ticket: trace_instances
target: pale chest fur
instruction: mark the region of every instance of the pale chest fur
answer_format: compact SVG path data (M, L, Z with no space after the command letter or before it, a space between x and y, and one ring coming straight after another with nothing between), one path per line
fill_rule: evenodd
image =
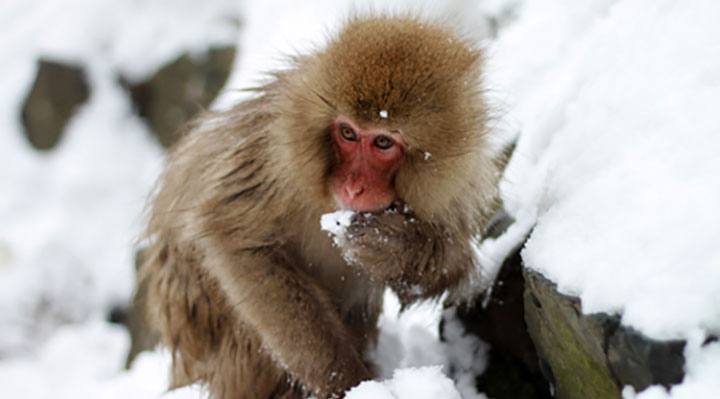
M299 249L307 271L331 293L336 303L343 307L339 311L344 312L356 305L362 304L368 301L379 301L383 291L382 287L371 284L366 275L361 274L348 265L341 255L339 250L333 243L327 232L320 230L319 218L315 223L305 223L303 228L298 237Z

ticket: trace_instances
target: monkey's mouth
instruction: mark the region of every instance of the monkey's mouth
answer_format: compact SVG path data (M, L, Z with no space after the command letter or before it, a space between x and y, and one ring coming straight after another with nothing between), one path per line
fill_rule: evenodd
M403 208L403 204L399 201L396 200L396 201L391 202L389 206L385 209L385 211L389 211L400 212Z
M357 212L372 214L380 214L388 212L404 214L409 214L411 210L410 206L399 200L394 200L384 206L370 208L361 206L352 206L357 204L352 203L348 204L344 203L337 195L333 195L338 210L349 210Z
M385 209L382 211L387 212L394 212L402 214L409 214L413 211L412 210L408 204L403 202L399 200L395 200Z
M364 188L355 192L345 189L344 184L339 187L334 189L334 198L339 209L351 210L358 212L381 212L386 210L392 205L393 201L392 195L382 190L371 187Z

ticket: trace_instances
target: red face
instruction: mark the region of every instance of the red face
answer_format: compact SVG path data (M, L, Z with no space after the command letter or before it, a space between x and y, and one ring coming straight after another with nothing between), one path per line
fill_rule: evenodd
M332 179L332 190L337 200L343 208L359 211L374 211L387 208L395 198L395 193L392 186L394 175L401 163L405 149L398 133L390 133L387 129L376 127L361 127L346 118L338 117L333 124L332 135L339 161L339 166Z

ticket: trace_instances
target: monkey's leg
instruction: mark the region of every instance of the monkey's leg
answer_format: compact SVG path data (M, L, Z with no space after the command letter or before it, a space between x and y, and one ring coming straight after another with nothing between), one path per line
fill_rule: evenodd
M179 248L168 245L163 248L164 255L152 257L142 266L142 287L147 287L147 321L173 355L172 379L171 389L198 382L206 384L214 399L266 399L280 397L291 389L287 376L263 350L259 337L247 326L242 326L232 314L226 300L219 290L217 283L197 266L200 260L189 255L192 251L188 246L183 253ZM182 258L185 262L177 263Z
M292 378L302 383L308 391L316 393L322 398L338 395L370 377L350 334L338 315L337 310L328 293L318 285L305 273L269 251L247 250L227 256L220 254L214 258L216 262L208 271L215 276L227 298L229 307L234 310L238 320L247 325L259 336L263 348L282 370L287 371Z
M246 326L235 326L227 335L223 337L218 347L205 364L205 379L214 399L267 399L294 398L293 387L286 373L278 368L273 360L263 349L259 336Z

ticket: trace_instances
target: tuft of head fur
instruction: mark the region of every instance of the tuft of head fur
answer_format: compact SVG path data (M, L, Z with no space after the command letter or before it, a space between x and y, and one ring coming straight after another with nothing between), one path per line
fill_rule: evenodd
M326 47L309 56L295 58L293 69L277 75L287 90L280 94L286 116L282 142L287 143L285 162L292 163L312 156L332 160L332 152L318 153L318 148L329 148L327 127L336 115L344 115L360 123L379 125L402 133L402 139L409 149L406 160L396 176L395 186L398 196L422 217L432 220L455 220L483 211L489 206L487 198L493 198L498 174L487 141L487 106L483 99L482 70L483 54L466 39L440 24L429 23L411 16L365 16L351 18L343 29L332 38ZM318 195L329 195L325 186L332 168L309 162L305 165L290 165L294 170L303 170L296 180L308 187L325 187Z
M396 175L395 188L399 199L407 204L422 218L439 221L464 219L479 212L485 214L492 205L487 198L494 198L498 173L487 137L487 106L483 98L482 68L483 54L465 38L439 23L431 23L412 16L370 16L351 17L343 29L331 38L328 44L314 54L295 57L291 69L275 75L284 91L278 95L282 118L280 132L283 136L280 140L282 158L279 163L293 174L292 181L322 197L330 197L327 183L334 161L328 130L332 120L339 115L347 116L360 124L371 124L399 132L408 149L405 160Z

